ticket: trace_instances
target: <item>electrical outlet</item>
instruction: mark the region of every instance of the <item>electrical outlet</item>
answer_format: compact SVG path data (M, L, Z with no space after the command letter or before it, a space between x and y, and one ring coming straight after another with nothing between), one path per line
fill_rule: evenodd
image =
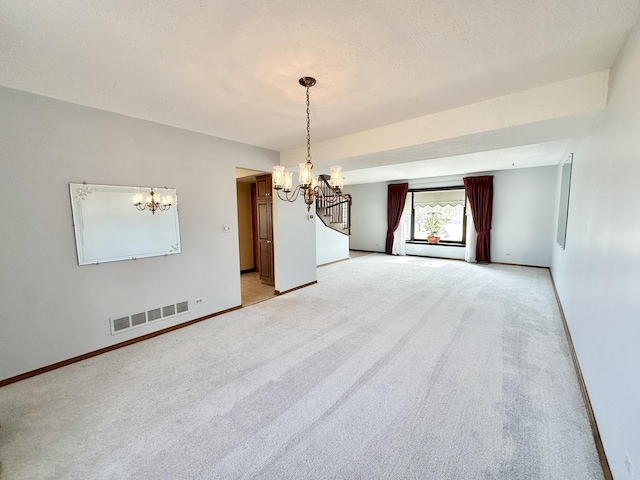
M203 303L203 299L201 298L197 298L199 299L195 299L193 303L195 304L193 305L201 304Z

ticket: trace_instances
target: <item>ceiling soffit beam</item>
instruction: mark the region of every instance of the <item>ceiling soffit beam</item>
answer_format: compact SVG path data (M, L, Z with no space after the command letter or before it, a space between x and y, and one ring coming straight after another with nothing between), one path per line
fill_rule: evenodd
M342 160L345 171L349 169L348 158L368 156L376 153L467 137L499 130L556 120L569 117L579 117L587 113L599 112L605 108L607 99L609 70L602 71L491 99L462 107L433 114L313 144L313 164L324 166ZM305 147L280 152L280 164L290 167L298 164L306 155ZM548 138L529 139L527 143L546 142Z
M559 118L523 125L515 126L417 145L348 158L349 172L353 172L358 170L419 161L427 161L468 154L473 154L502 149L554 142L562 140L566 142L573 138L585 136L599 116L600 111L594 111L571 116Z

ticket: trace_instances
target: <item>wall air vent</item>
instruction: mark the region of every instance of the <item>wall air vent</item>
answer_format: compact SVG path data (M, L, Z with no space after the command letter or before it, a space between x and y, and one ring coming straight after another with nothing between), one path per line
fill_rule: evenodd
M189 311L189 305L188 301L184 301L176 304L177 311L177 315L178 314L184 313Z
M130 316L124 316L126 317L121 317L113 319L113 330L116 332L126 329L130 328L129 317Z
M138 326L143 324L146 323L146 313L144 312L140 312L142 313L138 313L131 315L131 326Z
M182 301L174 304L166 305L162 307L157 307L144 311L128 315L120 315L109 318L110 326L112 335L143 326L155 321L172 317L189 312L189 301Z
M147 311L147 317L148 321L151 321L159 319L162 317L160 308L157 308Z

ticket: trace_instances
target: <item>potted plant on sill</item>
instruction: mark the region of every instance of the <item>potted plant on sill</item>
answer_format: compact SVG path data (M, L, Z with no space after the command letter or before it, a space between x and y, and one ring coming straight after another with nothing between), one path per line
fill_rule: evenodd
M426 233L427 237L427 241L431 244L437 244L441 238L447 238L449 233L443 228L449 221L449 219L444 217L439 212L431 212L427 214L426 219L423 224L423 229Z

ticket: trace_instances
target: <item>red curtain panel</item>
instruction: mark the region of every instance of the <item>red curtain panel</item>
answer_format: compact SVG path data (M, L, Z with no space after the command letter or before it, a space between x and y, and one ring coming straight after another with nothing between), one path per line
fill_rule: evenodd
M490 233L492 217L493 186L492 181L494 176L463 177L467 197L468 197L473 219L477 233L476 252L476 259L478 263L490 263Z
M388 229L386 238L385 253L390 254L392 253L393 238L395 232L399 225L404 207L405 202L408 191L408 183L403 183L401 184L392 184L388 185L388 194L387 211Z

